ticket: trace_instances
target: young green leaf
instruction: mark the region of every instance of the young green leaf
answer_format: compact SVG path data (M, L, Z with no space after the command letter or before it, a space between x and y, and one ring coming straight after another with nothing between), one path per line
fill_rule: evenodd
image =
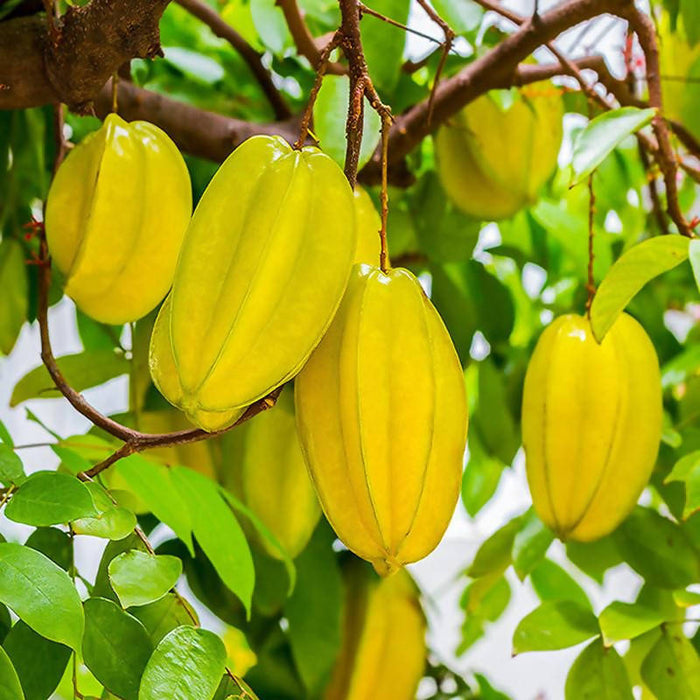
M676 235L670 235L647 239L626 251L612 266L598 288L591 307L591 326L596 339L601 342L619 314L648 281L675 267L687 259L689 242L687 238Z
M467 575L473 578L477 578L492 573L499 573L505 570L512 562L512 549L516 535L522 526L522 516L517 516L484 541L477 552L472 563L466 571Z
M167 555L156 556L136 550L132 550L115 557L110 563L108 569L111 584L121 603L124 608L148 604L164 597L168 591L174 587L182 572L182 561L176 557Z
M75 534L89 535L102 538L114 540L122 539L130 534L137 525L136 515L128 509L115 505L102 487L93 481L86 484L90 491L97 510L97 515L80 518L72 522L72 527Z
M522 527L516 535L514 541L512 554L514 569L522 582L532 570L544 557L554 538L553 534L539 519L532 508L522 517L524 518Z
M209 479L188 468L179 466L171 469L172 480L187 505L193 526L194 535L226 586L239 597L249 612L255 580L255 573L251 553L244 534L231 509L223 498L217 485Z
M39 527L29 536L25 542L25 546L34 549L47 557L65 571L68 571L73 561L73 544L69 535L65 532L57 528L51 527Z
M632 690L625 666L617 651L612 647L606 648L601 640L597 639L584 649L575 661L571 668L567 677L565 689L565 700L633 700Z
M4 486L19 485L26 479L26 477L21 459L12 448L11 444L4 442L0 444L0 481Z
M371 22L361 22L361 30L363 47L370 73L374 83L381 92L390 92L395 86L400 75L400 71L406 38L406 34L373 17ZM409 0L373 0L371 8L405 25L408 20L410 4Z
M124 355L111 351L99 350L64 356L57 359L57 363L69 384L79 392L89 388L100 385L129 371L129 362ZM56 388L45 367L41 365L22 377L15 386L10 401L10 406L15 406L29 399L36 398L56 398L61 396Z
M12 497L5 510L6 517L13 521L39 527L70 522L77 518L98 515L89 489L75 477L64 473L54 472L38 472L28 477Z
M15 446L12 438L7 428L1 420L0 423L0 443L3 443L11 448Z
M20 682L26 700L45 700L52 696L60 682L66 668L72 652L67 646L49 640L38 634L20 620L12 628L5 641L3 646L14 667Z
M608 646L619 641L632 639L645 633L661 624L665 619L663 614L658 610L636 603L627 603L615 601L603 610L599 616L599 622L605 643Z
M693 546L680 526L651 509L638 506L614 533L614 538L618 548L627 563L649 583L660 588L674 589L683 588L700 580L700 556Z
M118 605L111 601L103 598L91 598L84 602L85 618L85 631L83 643L83 656L85 664L99 682L103 684L109 691L125 700L136 700L142 674L153 651L153 647L147 631L141 622L131 615L120 609Z
M196 614L183 598L170 591L166 596L153 603L133 608L128 612L140 620L147 630L154 647L170 632L177 627L186 626L194 626L197 619Z
M583 572L600 584L603 583L604 575L607 570L622 563L622 559L614 540L610 535L594 542L579 542L571 541L566 544L566 552L568 559Z
M662 634L643 662L641 669L641 675L644 682L658 700L697 700L700 696L700 661L693 645L684 635L680 625L662 629Z
M138 700L191 700L195 697L199 700L211 700L219 684L225 669L226 657L226 650L220 638L211 632L201 629L185 626L177 628L164 637L158 645L149 660L142 677L138 696Z
M685 484L685 503L683 513L683 518L687 519L700 508L700 450L698 450L686 455L676 462L672 470L663 482L666 483L677 481Z
M0 646L0 700L26 700L17 674L6 652Z
M76 651L80 649L83 629L83 611L79 596L68 574L46 557L33 549L12 543L0 543L0 600L13 610L18 616L38 633L48 639L65 644Z
M597 620L591 611L572 601L550 601L542 604L522 619L515 630L513 638L513 655L530 651L542 651L562 649L579 644L600 634Z
M530 580L536 593L542 602L557 600L570 600L586 608L591 608L591 604L585 592L572 576L556 563L548 559L544 559L530 572Z
M650 123L656 114L656 109L640 109L633 107L623 107L619 109L608 111L591 120L587 126L577 134L574 144L572 162L572 176L570 187L580 183L594 171L605 159L608 155L628 137Z

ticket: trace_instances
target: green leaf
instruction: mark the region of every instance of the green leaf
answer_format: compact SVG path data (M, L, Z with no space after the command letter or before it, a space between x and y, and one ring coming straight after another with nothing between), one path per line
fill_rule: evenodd
M39 552L44 555L64 570L68 571L71 566L73 559L73 544L69 535L65 532L53 527L39 527L26 540L25 545Z
M469 460L463 474L462 481L461 495L466 511L471 517L475 517L481 509L491 498L494 494L500 481L504 466L499 460L487 456L481 447L475 449L476 440L470 436L470 449Z
M700 41L700 4L695 0L680 0L680 11L683 21L685 32L690 46L693 47Z
M0 444L0 482L5 486L18 485L22 483L26 478L22 462L20 458L14 451L10 443L4 442Z
M660 588L674 589L683 588L700 580L700 556L694 548L680 526L651 509L637 507L632 513L614 533L614 538L618 548L627 563L649 583Z
M26 700L45 700L51 697L60 682L72 653L67 646L49 640L38 634L22 621L18 621L12 628L3 645L6 652L13 664L20 681Z
M514 633L513 642L513 655L530 651L542 651L562 649L579 644L600 634L597 619L590 610L572 601L550 601L543 603L520 621Z
M591 174L605 159L608 155L628 137L650 123L656 114L656 109L640 109L633 107L623 107L619 109L608 111L591 120L587 126L579 132L575 140L573 148L571 186L578 184Z
M186 607L186 601L173 592L169 592L166 596L155 602L143 606L132 608L129 612L143 623L148 632L153 644L157 645L166 635L174 629L186 625L193 626L197 618L195 612L190 608Z
M85 618L85 633L83 643L83 656L85 664L99 682L111 692L126 700L136 700L142 674L153 651L153 647L147 631L141 622L131 615L120 609L118 605L112 601L102 598L92 598L84 602Z
M700 450L698 450L686 455L676 462L672 470L663 482L666 483L677 481L685 484L685 503L683 513L683 518L687 519L700 508Z
M250 0L250 8L253 22L261 40L273 54L281 55L285 47L291 44L291 37L281 10L276 4L275 0Z
M115 470L124 480L132 492L145 503L152 513L161 521L170 527L185 544L193 556L194 552L191 535L192 529L192 520L187 502L189 494L181 495L172 480L171 470L164 466L148 460L140 455L133 455L121 461L115 466Z
M3 238L0 242L0 288L2 292L2 303L0 303L0 353L7 355L12 351L20 331L27 317L29 293L29 285L24 252L21 244L16 240L9 238Z
M493 574L473 580L465 589L459 605L465 610L466 619L475 617L482 621L495 622L503 613L511 600L511 591L506 577L501 574Z
M648 239L626 251L612 266L596 292L591 309L591 326L597 340L601 342L607 332L630 301L642 288L650 280L682 263L688 256L688 238L676 235L669 235Z
M545 559L538 564L530 573L530 580L536 593L541 601L570 600L586 608L590 608L591 604L583 588L561 567L551 560Z
M68 574L46 557L30 548L12 543L0 543L0 600L13 610L18 616L39 634L53 641L63 643L77 651L80 649L83 627L83 611L79 596Z
M168 591L174 587L182 572L182 561L176 557L165 555L156 556L136 550L132 550L115 557L110 563L108 569L111 584L121 603L124 608L148 604L164 597Z
M128 536L137 525L136 517L133 512L123 507L116 506L101 486L93 481L86 484L90 491L97 510L97 515L78 519L72 522L73 531L77 534L87 535L114 540L122 539Z
M367 15L361 23L361 32L364 51L372 80L381 93L385 91L390 92L395 86L399 78L406 38L405 32L374 17ZM372 9L402 24L406 24L409 16L410 0L374 0L371 4Z
M100 385L114 378L129 373L129 360L122 354L108 350L99 350L80 353L57 358L57 363L69 384L79 392L89 388ZM41 365L22 377L15 386L10 401L10 406L15 406L29 399L36 398L56 398L61 396L60 392L56 388L45 367Z
M26 700L17 674L6 652L0 646L0 700Z
M599 616L599 622L606 646L619 641L632 639L641 635L658 626L664 621L665 617L660 611L637 603L627 603L616 601L611 604L602 611Z
M324 79L315 103L313 112L314 116L313 125L314 133L319 140L320 147L342 167L345 161L346 145L345 120L338 115L347 115L348 110L350 85L348 76L326 75ZM359 160L360 168L369 161L380 138L381 119L370 106L368 101L364 97L363 137Z
M567 677L565 689L565 700L633 700L632 690L625 666L617 651L612 647L606 648L599 638L584 649L572 666Z
M521 581L541 562L554 538L553 534L539 519L532 508L524 515L523 526L516 535L514 541L512 553L514 569Z
M326 528L318 527L308 545L296 560L298 579L293 593L285 605L284 613L289 623L289 636L292 653L297 668L310 697L317 697L326 685L341 644L341 617L343 590L342 580L336 556L331 548L335 536Z
M187 504L193 524L193 530L195 537L222 580L231 591L237 595L248 612L250 609L255 580L255 574L251 552L243 532L231 509L225 501L217 485L206 477L188 468L178 466L171 470L173 482Z
M165 60L190 78L194 78L211 85L215 84L224 78L225 74L224 68L215 60L199 52L181 47L171 46L164 47L163 48Z
M206 630L183 626L172 631L159 643L148 662L142 678L138 696L138 700L191 700L195 697L199 700L211 700L220 682L226 664L226 652L223 642L214 634Z
M597 582L602 585L605 572L609 569L622 563L622 559L614 540L610 535L594 542L577 542L571 541L566 544L566 553L569 560L585 573Z
M497 531L482 543L466 573L469 577L476 578L489 574L502 572L509 566L512 560L512 550L515 537L522 524L522 516L513 519Z
M440 16L447 22L454 32L461 34L475 30L479 27L484 14L484 10L474 2L467 3L460 0L434 0L431 3Z
M641 672L642 679L658 700L697 700L700 696L700 661L692 644L684 635L679 625L672 628L663 628L661 636L642 663Z
M13 521L39 527L65 523L82 517L96 515L97 511L88 488L76 478L68 474L56 472L38 472L30 476L13 495L5 510L6 517Z
M12 448L14 447L14 443L10 434L8 430L2 421L0 421L0 443L3 443L8 446Z
M146 552L146 547L142 540L134 533L120 540L108 542L100 561L92 592L92 597L100 597L107 598L115 602L119 602L110 582L108 573L109 565L114 558L123 553L135 549Z

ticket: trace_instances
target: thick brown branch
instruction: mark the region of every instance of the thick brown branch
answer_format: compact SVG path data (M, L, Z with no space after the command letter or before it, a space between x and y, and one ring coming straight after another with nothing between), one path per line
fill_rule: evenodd
M169 0L93 0L84 7L70 6L58 22L55 42L49 36L45 19L41 16L27 17L0 23L0 108L24 108L63 101L74 109L83 110L113 73L124 63L134 57L148 58L160 54L159 20Z
M270 72L262 63L261 54L257 51L230 25L213 9L201 0L176 0L176 2L209 27L215 35L229 42L245 61L259 84L273 109L276 118L281 120L291 117L291 112L286 102L274 83Z

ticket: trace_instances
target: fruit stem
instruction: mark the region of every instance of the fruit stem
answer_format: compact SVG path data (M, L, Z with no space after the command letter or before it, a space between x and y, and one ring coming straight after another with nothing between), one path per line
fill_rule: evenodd
M387 272L390 266L390 262L388 253L387 234L388 208L388 153L389 133L391 126L391 118L389 114L383 112L381 133L382 147L381 172L381 219L380 240L381 244L380 257L380 267L383 272Z
M588 179L589 201L588 232L588 257L587 280L586 288L588 293L586 305L586 312L589 319L591 315L591 308L596 289L594 277L594 227L595 205L595 195L593 183L593 172Z

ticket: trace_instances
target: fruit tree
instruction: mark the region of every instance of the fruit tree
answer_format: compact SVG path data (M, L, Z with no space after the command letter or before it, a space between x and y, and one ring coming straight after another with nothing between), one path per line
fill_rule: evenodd
M700 700L700 0L250 0L0 0L0 700L414 700L531 698Z

